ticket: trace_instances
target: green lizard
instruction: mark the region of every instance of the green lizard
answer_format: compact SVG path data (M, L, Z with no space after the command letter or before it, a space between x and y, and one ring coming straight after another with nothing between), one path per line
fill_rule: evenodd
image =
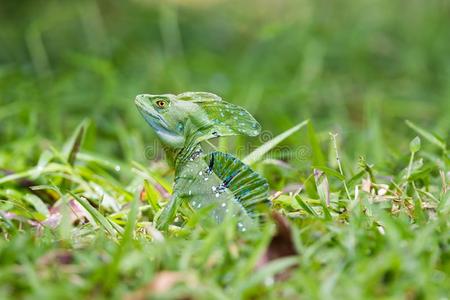
M169 161L175 168L175 179L172 197L159 218L158 227L165 230L173 220L177 210L182 204L186 203L194 210L210 206L212 218L219 224L228 213L239 218L237 225L242 232L256 225L262 208L269 204L268 195L268 184L266 180L234 156L220 152L207 153L202 147L201 142L222 136L242 135L257 136L261 130L260 124L244 108L225 102L215 94L203 92L187 92L177 95L168 94L158 95L141 94L136 97L135 102L140 112L149 125L153 128L163 145Z

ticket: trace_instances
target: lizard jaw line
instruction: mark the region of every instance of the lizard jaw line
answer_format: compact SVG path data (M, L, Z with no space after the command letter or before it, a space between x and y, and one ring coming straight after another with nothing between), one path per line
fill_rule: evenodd
M142 115L143 113L144 118L148 120L146 117L150 117L154 121L151 123L155 122L155 125L160 125L157 127L162 127L163 129L168 130L168 125L165 120L161 118L161 116L154 111L154 109L150 110L143 100L143 95L137 95L135 99L135 103L138 108Z

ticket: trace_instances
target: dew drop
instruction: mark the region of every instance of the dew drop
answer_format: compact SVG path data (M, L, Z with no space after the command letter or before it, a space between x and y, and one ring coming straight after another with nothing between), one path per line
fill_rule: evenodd
M121 169L122 168L118 165L117 164L114 168L116 172L119 172Z
M207 181L209 178L208 177L212 172L213 171L208 168L210 167L207 167L207 168L201 171L199 171L198 175L202 176L205 181Z
M246 230L246 229L242 223L240 222L238 222L237 227L238 225L238 229L242 232L245 232Z

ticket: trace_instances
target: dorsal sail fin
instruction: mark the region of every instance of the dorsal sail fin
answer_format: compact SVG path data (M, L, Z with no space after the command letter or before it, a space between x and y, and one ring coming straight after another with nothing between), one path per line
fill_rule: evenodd
M208 164L209 168L222 182L220 188L229 190L232 194L236 203L240 205L246 214L253 218L258 216L262 209L266 208L271 203L268 199L268 191L269 187L267 180L254 171L237 158L230 154L219 152L212 152L204 157L205 162Z
M199 108L199 112L191 115L189 127L190 131L190 142L198 143L205 140L222 136L242 135L253 136L258 136L261 130L260 125L248 111L241 107L224 101L218 96L212 93L200 92L187 92L182 94L177 95L177 100L188 101L197 104Z

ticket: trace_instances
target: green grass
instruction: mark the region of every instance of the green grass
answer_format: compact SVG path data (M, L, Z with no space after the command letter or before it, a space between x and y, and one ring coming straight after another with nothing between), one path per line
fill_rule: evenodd
M447 299L450 292L450 158L448 150L450 139L450 22L448 1L332 1L249 1L163 1L6 2L0 11L0 206L0 299L160 299L184 298L205 299L344 299ZM138 93L177 93L189 90L211 91L251 111L266 130L259 139L230 138L221 140L214 146L242 157L269 180L275 217L268 217L259 232L238 232L232 218L217 226L204 223L205 212L179 211L177 222L166 231L158 232L152 222L167 202L173 180L173 170L167 165L153 133L137 113L132 100Z

